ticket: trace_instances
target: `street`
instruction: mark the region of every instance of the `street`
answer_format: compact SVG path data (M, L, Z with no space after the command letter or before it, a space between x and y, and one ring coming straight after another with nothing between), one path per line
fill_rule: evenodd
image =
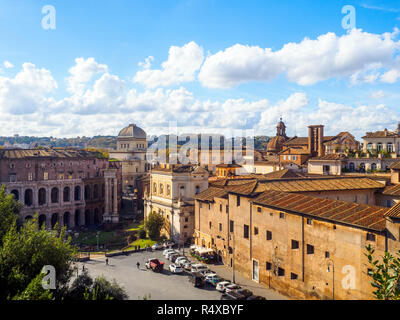
M131 300L142 299L146 296L153 300L220 300L221 294L213 287L208 285L203 288L195 288L188 280L188 273L176 274L171 273L168 267L171 262L162 255L162 250L150 252L140 252L134 253L128 256L120 256L109 258L109 266L105 262L105 257L95 257L87 262L78 264L80 274L83 263L93 278L100 275L104 275L109 280L115 279L119 285L123 286ZM284 299L286 298L250 280L244 278L237 274L237 283L251 290L256 294L264 296L269 300ZM163 273L156 273L145 268L145 262L150 258L157 258L161 261L165 262ZM229 270L227 267L220 265L219 266L209 265L210 269L214 270L221 276L229 280L230 279ZM137 268L137 262L140 262L140 269Z

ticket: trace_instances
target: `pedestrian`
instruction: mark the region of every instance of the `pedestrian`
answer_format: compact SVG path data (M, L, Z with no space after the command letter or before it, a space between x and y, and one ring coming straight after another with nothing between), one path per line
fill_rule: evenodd
M137 262L137 267L139 270L140 266L140 262Z
M108 258L106 258L106 265L108 265Z
M82 266L82 271L84 271L85 270L85 266L83 264Z

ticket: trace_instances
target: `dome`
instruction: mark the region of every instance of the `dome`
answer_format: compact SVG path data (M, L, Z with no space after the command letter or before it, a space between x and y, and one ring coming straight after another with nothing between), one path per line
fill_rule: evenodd
M146 132L142 129L134 124L130 124L129 126L124 128L119 132L118 137L130 137L138 139L146 139Z
M282 136L274 136L268 143L267 148L267 152L280 152L282 149L284 143L288 140L286 137Z

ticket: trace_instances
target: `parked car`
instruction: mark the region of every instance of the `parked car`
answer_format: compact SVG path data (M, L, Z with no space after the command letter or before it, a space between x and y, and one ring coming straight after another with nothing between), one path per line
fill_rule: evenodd
M189 262L183 264L183 268L188 271L190 271L192 266L193 265Z
M238 293L243 295L247 298L253 295L253 292L247 289L240 289L236 291Z
M205 284L205 280L204 276L199 273L195 273L197 272L193 273L189 276L189 280L194 286L195 287L203 287Z
M212 280L215 279L219 278L219 276L218 275L214 273L215 274L207 274L205 275L205 279L206 283L212 284Z
M167 241L163 243L164 248L172 248L175 244L175 243L171 241Z
M231 285L227 285L225 288L225 293L227 293L239 290L240 288L241 290L241 287L235 284L229 284Z
M164 263L155 258L151 258L150 260L149 258L145 264L145 265L147 269L151 269L155 272L161 272L163 271Z
M178 258L176 261L175 259L175 263L181 266L182 268L185 264L190 263L187 259L184 260L182 259L177 262Z
M216 287L216 285L220 282L224 281L226 280L218 276L216 276L212 278L207 282L209 283L215 287Z
M170 257L173 255L175 255L177 258L179 255L180 254L175 251L171 251L173 252L170 252L166 254L166 258L170 260Z
M172 264L169 266L169 270L174 273L181 273L183 272L183 268L180 268L182 267L175 265L177 264Z
M179 256L176 258L176 262L178 262L182 260L185 261L186 260L187 262L187 257L183 256Z
M243 295L233 291L234 292L223 293L221 296L221 300L246 300L246 297Z
M255 295L253 295L249 297L248 296L246 300L267 300L267 299L261 296Z
M202 264L195 264L193 265L192 266L191 270L192 274L194 272L198 272L202 270L208 270L210 269L206 266Z
M163 255L165 256L169 253L174 252L176 251L173 249L166 249L163 251Z
M214 275L215 276L216 274L217 273L211 270L205 270L203 271L202 269L201 273L202 273L206 276L210 275Z
M223 282L219 282L216 287L216 290L221 292L225 292L226 287L232 283L229 281L221 281Z
M164 248L162 244L161 243L158 243L154 244L151 248L154 250L158 250Z

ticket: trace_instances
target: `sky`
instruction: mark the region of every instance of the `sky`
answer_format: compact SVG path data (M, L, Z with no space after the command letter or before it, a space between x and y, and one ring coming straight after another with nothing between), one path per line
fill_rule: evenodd
M307 136L307 125L324 124L327 136L348 130L359 139L367 132L385 129L394 130L400 120L399 105L400 99L400 1L254 0L250 1L226 0L94 0L77 1L1 0L0 5L0 114L0 136L18 135L67 137L103 135L117 135L120 129L134 122L150 135L172 133L220 133L228 135L275 135L277 123L282 116L289 136ZM350 11L342 11L344 6L352 6Z

